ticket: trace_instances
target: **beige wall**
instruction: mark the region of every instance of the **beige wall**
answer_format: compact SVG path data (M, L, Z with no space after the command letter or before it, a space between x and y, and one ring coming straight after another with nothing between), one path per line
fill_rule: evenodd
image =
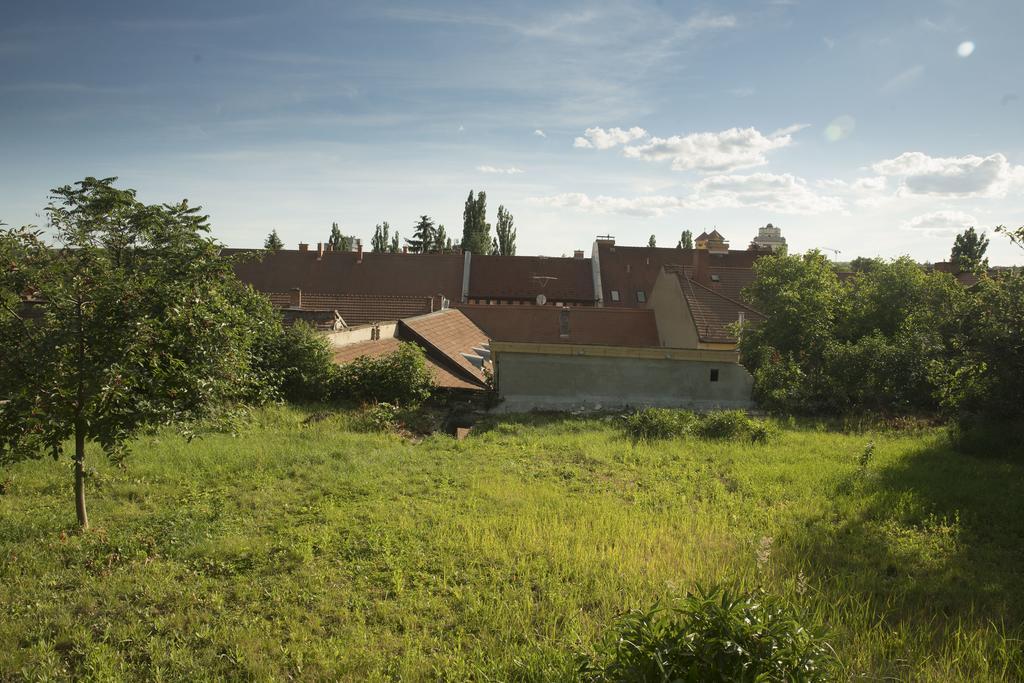
M327 333L326 336L332 348L337 348L363 341L368 341L372 339L372 332L375 325L365 325L359 327L333 332ZM397 325L395 322L379 324L380 338L383 339L394 337Z
M676 275L667 273L663 269L659 274L654 286L648 305L654 312L661 345L670 348L699 348L700 344L690 310L685 300Z

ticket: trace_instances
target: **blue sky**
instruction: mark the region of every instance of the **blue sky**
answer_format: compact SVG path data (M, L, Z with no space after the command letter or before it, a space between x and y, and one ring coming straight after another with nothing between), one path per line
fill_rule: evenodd
M681 230L717 228L741 248L766 221L781 226L793 249L830 248L849 256L909 254L924 261L945 259L954 233L967 225L1024 224L1024 64L1018 52L1024 2L827 2L772 0L728 3L370 3L346 2L10 3L0 14L0 219L10 224L39 223L49 188L88 176L116 175L148 202L188 199L209 211L217 238L232 246L256 246L273 227L288 244L326 239L332 221L367 241L380 220L407 235L418 214L428 213L460 235L463 200L470 189L488 191L490 221L501 202L516 216L520 253L557 255L588 247L596 234L613 233L621 243L674 245ZM1023 262L1024 256L1001 237L993 237L989 257L997 263Z

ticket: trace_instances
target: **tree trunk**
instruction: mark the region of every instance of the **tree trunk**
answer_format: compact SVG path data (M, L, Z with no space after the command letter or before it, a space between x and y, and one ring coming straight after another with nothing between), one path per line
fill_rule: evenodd
M85 446L85 426L78 421L75 428L75 454L74 458L75 470L74 488L75 494L77 520L81 529L85 530L89 528L88 518L86 508L84 482L85 477L84 468Z

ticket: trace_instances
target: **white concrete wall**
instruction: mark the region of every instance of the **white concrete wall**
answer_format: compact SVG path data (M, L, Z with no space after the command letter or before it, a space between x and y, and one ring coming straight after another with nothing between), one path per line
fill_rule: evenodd
M337 348L363 341L368 341L372 339L373 324L362 326L334 332L325 333L332 348ZM395 337L397 322L380 323L380 339Z

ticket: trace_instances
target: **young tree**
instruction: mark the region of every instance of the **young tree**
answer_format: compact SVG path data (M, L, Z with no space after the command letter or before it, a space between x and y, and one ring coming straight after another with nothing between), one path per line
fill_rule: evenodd
M54 190L46 212L58 243L54 247L44 242L39 233L26 229L0 231L0 261L15 264L0 273L0 343L4 356L0 371L0 463L49 454L59 458L65 440L74 440L74 488L78 524L88 528L85 492L86 443L95 441L112 457L122 454L126 441L141 428L152 425L180 423L211 416L237 400L253 396L261 385L252 369L254 341L278 323L267 300L240 283L234 275L231 260L220 257L218 244L208 237L207 218L186 203L144 206L132 191L114 188L114 178L86 180ZM31 290L37 303L28 311L18 295Z
M677 248L688 249L693 249L693 236L692 231L687 229L682 231L680 240L677 245Z
M433 246L435 242L435 222L427 215L421 215L418 222L414 227L414 231L413 238L405 240L409 250L413 253L427 253L433 250Z
M514 219L511 213L506 210L502 204L498 209L496 227L495 225L496 237L493 244L493 252L501 255L514 256L516 253L516 231L514 227Z
M475 199L473 191L471 190L465 204L464 213L464 226L462 242L462 250L477 254L489 254L492 244L492 239L490 235L490 225L486 220L486 195L484 191L479 192Z
M393 236L388 246L388 252L393 253L398 253L400 250L400 238L399 233L400 232L396 231Z
M343 235L336 221L332 225L331 235L328 240L328 245L335 251L351 251L354 243L353 236Z
M648 243L648 247L653 248L657 247L656 241L656 237L653 233L649 238Z
M264 244L264 248L268 250L275 251L281 250L284 246L282 241L278 235L275 228L267 237Z
M373 252L382 253L389 251L389 234L390 228L388 222L384 222L376 225L374 234L371 243L371 248Z
M956 236L952 249L950 260L959 271L979 274L988 269L988 261L985 255L989 241L984 232L979 235L973 226Z
M451 250L451 241L446 232L444 224L439 224L435 233L434 241L434 245L431 251L443 253Z

